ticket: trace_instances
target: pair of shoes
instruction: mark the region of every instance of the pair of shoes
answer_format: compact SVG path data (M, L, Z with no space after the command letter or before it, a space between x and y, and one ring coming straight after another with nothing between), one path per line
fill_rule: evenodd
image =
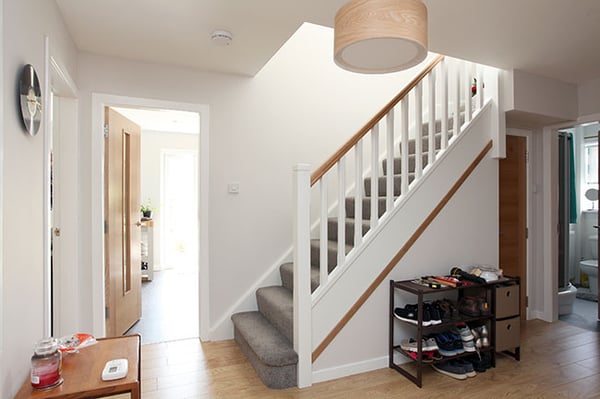
M473 297L465 296L460 299L458 303L458 310L462 313L469 316L473 317L486 316L490 314L489 304L485 298L477 297Z
M432 325L441 324L442 322L441 308L435 303L424 303L424 314L428 312L430 319L430 324Z
M412 352L417 352L417 340L412 338L408 339L401 340L400 346L402 350ZM422 341L422 352L429 351L437 351L438 347L435 339L431 338L423 338Z
M486 352L480 353L470 355L464 358L466 360L470 362L476 372L484 372L491 367L491 355Z
M442 319L452 319L456 315L458 315L458 311L455 305L451 300L445 298L436 301L435 300L433 304L439 308Z
M423 363L431 363L435 360L441 360L442 356L436 351L424 351L422 352L422 356L421 358ZM417 360L418 356L418 352L409 352L407 353L413 360Z
M412 324L418 324L418 304L407 304L402 308L398 307L394 309L394 316L398 319L408 322ZM423 314L422 325L425 326L440 324L442 323L441 316L439 311L439 307L437 307L432 304L428 303L423 303Z
M470 328L464 323L459 323L450 331L459 335L462 341L463 347L465 352L475 352L476 348L474 340L475 338Z
M437 363L431 365L433 369L443 374L451 377L456 379L463 380L476 375L472 365L469 367L456 359L451 359L453 360L449 360Z
M405 321L414 324L418 324L418 305L413 305L407 304L402 308L398 307L394 309L394 315L397 319ZM424 312L423 313L423 325L428 326L431 324L429 314Z
M474 337L475 345L477 349L485 348L490 346L487 327L484 324L483 326L472 328L471 332Z
M449 331L435 335L435 340L438 346L438 350L441 355L449 357L464 353L464 349L463 345L462 340L459 335L454 334Z

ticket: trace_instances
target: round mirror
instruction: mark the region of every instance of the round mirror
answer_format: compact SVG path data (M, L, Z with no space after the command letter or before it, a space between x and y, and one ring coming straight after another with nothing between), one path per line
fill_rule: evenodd
M599 196L598 190L593 188L589 188L585 193L585 197L589 200L592 201L594 201L598 200Z
M28 133L33 136L37 134L41 121L42 104L41 91L37 75L32 65L28 64L24 66L21 75L19 85L19 91L21 114L24 125Z

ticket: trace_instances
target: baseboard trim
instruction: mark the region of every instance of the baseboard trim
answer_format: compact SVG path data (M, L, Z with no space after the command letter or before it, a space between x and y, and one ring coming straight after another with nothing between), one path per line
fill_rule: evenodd
M389 361L388 356L381 357L353 363L346 364L338 366L315 371L312 374L312 380L313 384L358 374L388 367Z

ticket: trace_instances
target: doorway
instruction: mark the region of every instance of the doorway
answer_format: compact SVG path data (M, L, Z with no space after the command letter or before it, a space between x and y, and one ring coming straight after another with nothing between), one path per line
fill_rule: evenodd
M133 108L178 110L197 113L200 117L198 122L199 128L198 143L198 210L197 225L199 230L198 237L198 276L199 298L194 299L198 304L199 312L199 332L201 340L209 340L208 322L209 317L208 232L208 167L209 163L208 140L208 106L202 105L110 95L92 93L92 121L94 130L91 143L93 148L103 148L102 141L103 106L113 106ZM103 232L101 228L104 215L99 212L92 214L92 222L91 231L92 241L93 305L93 333L99 336L105 336L104 300L103 245L99 245L102 241ZM102 166L103 151L92 152L92 205L102 209L102 183L103 179Z
M557 132L558 142L558 202L557 206L559 225L563 226L560 230L559 239L558 280L559 288L569 286L574 295L573 303L566 308L559 305L559 319L571 324L594 331L599 331L600 309L598 302L597 264L598 254L598 177L600 173L598 161L598 139L600 124L593 122L561 129Z

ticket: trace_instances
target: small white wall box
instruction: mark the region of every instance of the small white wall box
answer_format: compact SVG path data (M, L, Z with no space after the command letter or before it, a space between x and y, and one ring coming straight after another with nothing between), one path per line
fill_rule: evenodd
M128 359L114 359L107 362L103 370L102 375L102 380L106 381L119 379L127 376L128 370Z

